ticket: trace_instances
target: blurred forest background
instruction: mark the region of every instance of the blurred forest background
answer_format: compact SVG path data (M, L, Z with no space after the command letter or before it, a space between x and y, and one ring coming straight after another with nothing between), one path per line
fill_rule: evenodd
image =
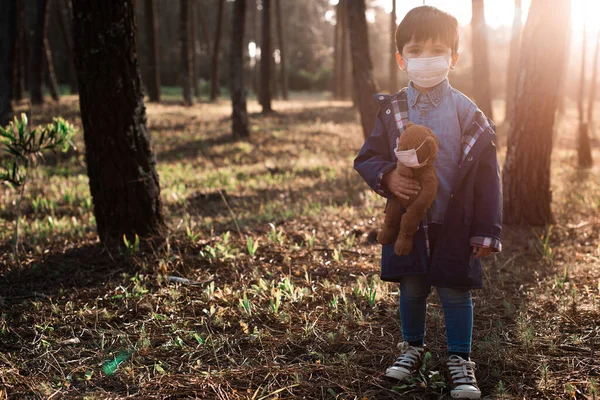
M474 360L483 397L505 399L596 399L598 395L600 330L600 184L597 92L600 28L600 2L591 0L0 0L0 398L180 398L265 400L279 398L338 399L449 399L444 373L444 320L440 302L434 295L427 314L429 360L416 379L398 385L381 379L382 373L394 360L401 335L398 323L398 288L379 279L380 248L375 239L383 217L384 200L367 187L351 166L378 112L372 94L398 92L408 82L394 61L393 31L408 10L425 2L457 15L460 26L459 65L450 75L451 84L470 97L496 122L498 155L502 169L504 204L503 252L489 256L484 265L484 289L475 292Z

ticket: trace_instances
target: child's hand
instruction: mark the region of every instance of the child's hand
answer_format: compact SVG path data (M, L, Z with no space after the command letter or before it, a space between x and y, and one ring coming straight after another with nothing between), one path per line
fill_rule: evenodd
M484 247L472 246L474 257L474 259L478 259L480 258L489 256L492 252L492 249L489 247Z
M386 188L396 196L403 199L409 199L409 195L417 194L421 189L420 184L416 180L405 177L395 173L388 173L383 176L382 181Z

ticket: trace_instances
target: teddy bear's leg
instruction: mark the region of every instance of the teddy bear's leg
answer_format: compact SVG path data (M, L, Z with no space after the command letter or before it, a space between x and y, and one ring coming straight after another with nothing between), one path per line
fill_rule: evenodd
M404 210L402 202L399 198L394 197L390 199L386 211L383 228L379 233L377 237L378 243L382 245L392 243L396 238L400 229L401 221Z
M400 230L394 248L397 255L408 255L412 251L413 245L413 238L418 228L419 223L426 211L426 208L419 207L418 204L413 203L408 208L402 219Z

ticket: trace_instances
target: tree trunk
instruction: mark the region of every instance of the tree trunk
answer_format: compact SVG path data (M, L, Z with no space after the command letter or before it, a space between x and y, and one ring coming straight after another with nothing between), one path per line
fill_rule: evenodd
M13 59L18 59L14 54L16 34L17 6L15 1L7 1L3 6L3 12L0 13L0 126L4 127L10 122L13 116L13 111L11 103L12 84L13 76Z
M487 117L493 119L491 95L490 82L490 75L488 51L487 28L484 16L484 4L483 0L472 0L472 42L473 64L474 94L475 102Z
M21 101L23 99L25 90L25 76L24 72L25 66L25 59L24 55L25 49L25 25L24 4L24 0L16 0L15 29L15 33L13 53L13 67L12 98L17 101ZM11 13L10 9L7 13Z
M28 58L29 64L29 87L31 102L38 105L44 103L43 89L42 85L44 81L44 61L46 57L44 45L46 33L47 30L45 25L47 20L46 16L48 11L48 0L29 0L27 4L26 11L28 18L27 29L29 33L29 49L30 53Z
M347 4L348 18L348 23L350 34L350 43L352 59L352 64L353 86L357 94L358 106L360 114L364 137L367 138L371 133L374 126L377 110L377 106L372 97L378 91L373 76L373 68L370 55L367 25L365 13L365 0L348 0Z
M237 139L249 137L247 108L246 101L246 90L244 86L244 34L245 16L246 0L236 0L234 4L231 41L230 68L230 86L232 105L232 136Z
M396 7L396 0L392 0L392 8L390 26L392 34L390 37L390 57L389 72L390 74L389 89L392 94L398 91L397 84L397 77L398 67L395 55L396 51L397 51L395 43L396 20L397 16Z
M271 61L272 57L271 38L271 6L270 8L271 0L262 0L262 43L261 47L260 78L260 101L262 108L262 113L264 114L272 112L271 97Z
M47 80L46 80L51 96L55 102L60 102L60 91L57 78L55 72L52 54L51 48L47 36L46 31L44 34L45 69L46 75ZM47 31L48 21L46 20L45 26ZM48 18L48 13L46 13L46 18ZM49 4L50 0L48 0Z
M158 41L158 18L156 6L156 0L145 0L145 18L146 30L148 37L149 47L150 53L148 59L148 74L145 85L148 91L149 99L150 102L161 102L160 83L160 65Z
M516 88L517 75L518 73L519 59L520 41L522 22L522 4L521 0L515 0L515 6L512 29L512 35L510 47L510 51L508 65L508 70L506 91L505 112L505 119L508 120L512 119L512 110Z
M503 172L504 212L505 222L512 224L544 225L552 222L550 179L550 167L552 147L552 135L556 109L558 104L559 86L557 79L564 77L563 73L570 17L571 0L533 0L523 34L514 115L508 137L508 148Z
M72 17L71 1L58 0L55 7L57 11L57 18L67 53L68 61L67 61L71 94L76 94L78 93L76 72L75 71L73 59L73 36L71 23Z
M163 234L166 227L163 219L159 180L156 170L156 160L151 148L151 138L146 125L146 114L136 50L136 28L134 18L134 0L99 2L84 0L73 0L74 20L74 54L80 92L80 105L86 153L87 168L98 233L102 243L122 243L124 233L131 240L134 234L145 237Z
M215 38L213 48L211 66L211 88L210 99L212 102L216 101L218 96L219 90L219 76L218 72L219 66L219 56L221 44L221 36L222 26L223 12L225 0L219 0L216 25Z
M181 62L181 81L183 89L183 95L184 105L189 106L193 105L192 88L192 82L193 78L192 73L192 60L189 41L190 37L190 0L180 0L181 7L180 14L180 28Z
M259 43L258 36L258 28L257 7L256 0L249 0L250 8L251 30L252 39L255 44L256 53L258 50ZM255 53L253 60L251 60L252 71L251 72L252 89L255 96L259 99L259 62L257 54Z
M275 5L277 17L277 28L279 45L280 55L280 72L279 76L280 80L280 87L283 100L289 100L288 85L286 62L284 33L283 29L281 6L281 0L275 0Z
M349 96L349 88L348 81L349 77L348 68L350 64L349 59L349 52L350 44L348 24L348 0L339 0L338 7L341 23L341 48L340 83L339 81L340 89L340 97L346 100Z
M341 43L340 35L340 31L341 23L340 25L339 6L339 1L336 7L336 23L333 30L334 48L334 56L333 79L333 86L332 91L334 100L340 98L340 83L339 75L340 77L341 57L340 53L341 51L340 45Z
M596 98L596 94L598 75L598 59L600 55L600 30L597 36L596 41L592 71L592 75L590 87L590 91L588 103L587 118L589 128L593 131L594 123L594 109Z
M582 57L580 73L580 81L578 97L578 115L579 119L578 140L578 166L581 168L590 168L593 164L590 144L588 130L589 125L585 120L585 108L584 104L585 92L586 74L587 44L587 32L585 23L584 21L582 44Z
M197 0L191 0L190 7L190 38L189 42L190 48L190 52L192 60L192 82L193 92L195 97L200 97L200 92L198 74L197 45L196 18L198 11L198 5Z

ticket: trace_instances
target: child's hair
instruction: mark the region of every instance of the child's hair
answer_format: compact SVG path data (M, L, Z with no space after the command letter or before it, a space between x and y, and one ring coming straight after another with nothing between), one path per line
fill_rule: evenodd
M449 46L453 55L457 53L459 40L457 19L453 16L432 6L420 6L410 10L403 19L397 28L395 35L396 46L399 54L402 54L403 47L414 38L417 41L425 41L429 39L436 40L440 40Z

